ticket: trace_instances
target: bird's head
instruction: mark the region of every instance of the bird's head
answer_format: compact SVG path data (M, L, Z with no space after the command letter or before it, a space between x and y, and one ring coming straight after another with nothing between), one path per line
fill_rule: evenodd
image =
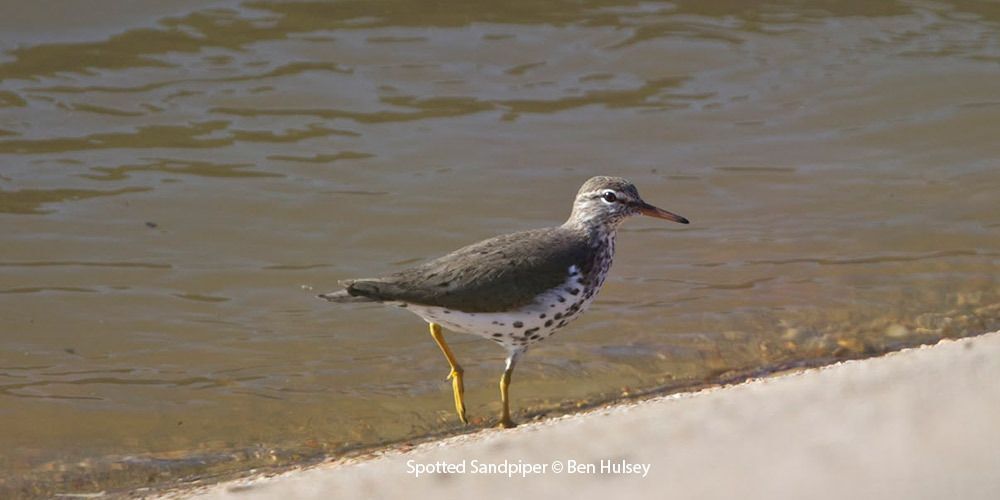
M656 207L643 201L634 185L627 178L599 176L590 179L583 184L575 199L573 209L568 223L602 226L612 230L628 217L635 215L644 215L668 220L688 225L688 220L681 216Z

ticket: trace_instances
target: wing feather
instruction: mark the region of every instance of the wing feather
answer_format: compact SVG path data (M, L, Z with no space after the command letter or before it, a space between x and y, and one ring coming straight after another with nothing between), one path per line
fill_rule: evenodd
M503 235L462 248L445 256L383 278L349 281L346 287L348 294L383 301L398 301L446 308L467 312L496 312L510 310L530 304L536 296L565 282L571 265L581 265L584 276L588 275L594 249L569 229L557 227Z

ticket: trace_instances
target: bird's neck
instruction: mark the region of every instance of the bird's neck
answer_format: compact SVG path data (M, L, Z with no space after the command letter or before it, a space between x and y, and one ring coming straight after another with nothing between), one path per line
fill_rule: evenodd
M607 275L614 257L617 224L593 224L571 219L562 226L568 230L576 232L581 240L585 241L589 249L590 262L584 264L583 269L585 270L587 287L598 289L602 286Z
M578 219L571 218L563 224L563 227L578 233L585 238L594 247L599 247L607 245L613 250L616 236L617 224L596 224L589 221L582 221Z

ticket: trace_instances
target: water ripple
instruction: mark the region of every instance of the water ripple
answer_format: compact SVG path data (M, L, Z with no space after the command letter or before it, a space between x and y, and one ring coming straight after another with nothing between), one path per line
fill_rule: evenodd
M107 86L103 85L71 86L62 85L43 87L29 87L24 90L35 92L75 94L94 92L107 93L140 93L183 84L200 83L218 83L256 81L265 79L294 76L308 72L318 71L349 75L353 73L352 69L335 63L319 62L297 62L283 65L267 71L248 75L225 77L216 77L177 79L167 80L132 86Z
M907 262L954 257L986 255L974 250L951 250L919 255L885 255L865 257L836 259L801 258L766 260L754 260L746 261L747 264L757 264L780 265L805 263L823 265L846 265L875 264L899 262Z
M70 189L42 189L0 190L0 213L19 214L41 214L52 213L54 209L41 208L47 204L110 196L151 191L153 188L137 187L130 187L114 190Z
M163 158L156 159L150 158L145 164L122 165L114 167L95 167L91 170L98 173L80 174L85 178L103 181L116 181L129 178L133 172L156 172L189 175L201 177L220 178L277 178L284 177L284 175L251 168L256 165L243 163L227 164L204 161L182 160Z
M0 289L0 294L29 294L49 292L60 292L83 293L97 293L98 290L82 287L57 287L26 287L10 289Z
M0 267L86 267L129 268L162 269L170 269L174 267L170 264L160 263L136 262L126 261L19 261L0 261Z

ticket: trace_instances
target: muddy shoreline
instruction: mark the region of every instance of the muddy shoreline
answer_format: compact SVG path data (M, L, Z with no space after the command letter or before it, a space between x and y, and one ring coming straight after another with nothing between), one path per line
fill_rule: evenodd
M956 390L929 395L913 385L926 384L928 388L964 378L988 378L988 373L1000 372L1000 332L896 351L879 357L838 362L823 367L791 367L782 372L674 394L640 397L608 404L567 415L526 422L510 433L487 428L450 436L432 436L391 445L375 450L358 450L337 458L288 468L247 472L241 478L210 484L223 478L205 478L169 489L122 491L121 496L165 498L227 498L233 496L260 498L293 494L297 497L316 497L335 490L339 496L389 495L415 491L425 493L454 492L461 488L481 488L500 498L506 484L495 476L463 474L432 474L417 478L407 474L407 462L471 464L475 461L529 461L555 454L587 456L596 449L627 461L653 457L647 483L626 482L620 477L581 477L597 491L610 482L640 496L650 493L646 489L669 476L676 487L677 478L656 455L641 451L657 441L627 423L630 415L691 406L710 399L717 408L697 423L694 441L720 439L704 436L713 425L714 413L729 404L776 405L768 419L750 418L751 423L767 426L769 421L789 420L788 414L802 411L794 397L816 398L818 387L825 391L845 390L844 408L885 414L888 421L905 427L941 409L907 407L906 398L926 404L937 398L957 398L949 411L961 413L964 402L961 382ZM967 456L980 451L972 440L964 450L962 439L941 441L936 435L923 435L920 442L881 448L879 433L865 427L886 425L865 418L846 421L861 425L853 431L830 431L837 427L820 425L823 412L814 408L798 425L808 436L832 434L824 452L848 458L852 449L870 445L872 454L888 453L897 462L919 469L929 461L935 446L945 446L958 464L976 463ZM819 462L801 461L798 466L806 473L791 485L793 491L817 493L814 486L828 482L835 469L819 470ZM983 477L966 488L970 499L1000 489L1000 477ZM544 489L548 483L572 486L563 475L548 474L530 478L513 478ZM986 404L1000 415L1000 391L989 386L979 388ZM785 444L764 440L765 447L786 448L792 457L803 453L791 439ZM672 448L692 446L692 456L711 456L697 444L685 443L670 438ZM720 472L706 469L707 484L722 487L728 482L718 482ZM575 438L572 429L593 429L595 425L611 431L597 436L584 431ZM609 447L579 441L584 434L596 441L609 441L608 435L633 437L610 439ZM885 486L891 494L911 491L904 481ZM873 439L866 445L857 441L832 439L867 434ZM724 454L713 458L722 469L736 464ZM747 494L782 491L761 483ZM742 426L742 417L729 413L727 425ZM836 400L823 399L831 414L838 413ZM688 490L689 494L708 492L711 498L722 489ZM665 418L661 433L673 426L673 419ZM901 449L919 452L908 456L895 455ZM862 486L855 484L839 492L849 492ZM803 423L816 424L814 430L801 427ZM792 464L788 458L774 457L779 462ZM744 438L759 441L752 432ZM938 380L922 380L920 373ZM998 436L986 435L983 444ZM747 392L760 393L749 399ZM742 464L750 469L764 467ZM740 451L752 455L760 451Z

